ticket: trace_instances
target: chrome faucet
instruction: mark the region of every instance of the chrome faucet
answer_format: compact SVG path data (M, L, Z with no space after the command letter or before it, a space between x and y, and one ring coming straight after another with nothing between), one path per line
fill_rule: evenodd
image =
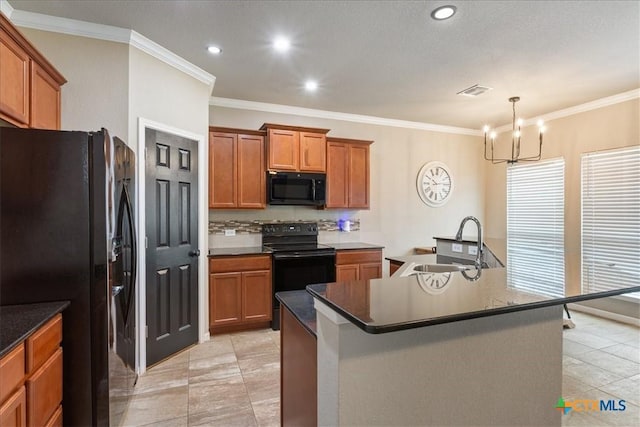
M476 217L472 216L466 216L461 222L458 230L456 236L456 241L461 241L462 237L463 229L466 223L470 220L476 223L478 233L477 234L477 251L475 263L476 264L476 268L480 269L482 266L481 260L482 260L483 245L482 234L482 227L480 221Z

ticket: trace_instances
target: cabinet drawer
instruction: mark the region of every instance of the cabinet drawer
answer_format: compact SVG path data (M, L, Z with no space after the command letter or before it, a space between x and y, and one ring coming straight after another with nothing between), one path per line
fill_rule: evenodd
M19 390L10 397L5 403L0 406L0 426L14 426L19 427L26 426L26 397L25 388L23 385Z
M342 251L338 250L336 254L336 264L340 265L347 264L373 263L378 262L382 262L382 250L352 250Z
M62 348L58 348L54 354L28 379L26 385L28 405L27 412L27 422L29 426L44 426L59 406L62 400L62 381L63 367Z
M58 314L26 340L26 362L27 372L31 373L44 363L58 348L62 340L62 314Z
M256 256L241 257L235 256L210 258L210 273L237 272L241 271L264 270L271 270L271 257L268 255L260 255Z
M25 353L23 343L20 343L20 345L0 359L0 403L2 402L17 389L21 386L25 375Z

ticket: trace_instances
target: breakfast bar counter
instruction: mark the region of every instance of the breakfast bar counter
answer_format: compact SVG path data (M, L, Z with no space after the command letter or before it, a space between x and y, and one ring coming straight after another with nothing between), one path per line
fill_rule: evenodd
M535 293L512 284L506 268L476 269L471 265L464 271L415 273L416 266L435 263L437 255L422 255L420 259L408 262L391 278L311 285L306 288L315 299L317 337L318 425L534 425L561 426L561 416L554 406L562 391L562 304L640 291L640 285L601 292L586 289L579 293L556 296Z

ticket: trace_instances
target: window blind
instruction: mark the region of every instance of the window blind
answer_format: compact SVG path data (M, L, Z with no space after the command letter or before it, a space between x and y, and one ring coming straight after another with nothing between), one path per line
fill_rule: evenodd
M510 166L507 171L507 279L509 284L518 289L551 296L564 296L564 159L554 159L548 161L526 164L518 164Z
M637 286L640 281L640 146L601 152L583 154L581 163L582 183L582 285L583 291L604 291L620 287L620 285Z

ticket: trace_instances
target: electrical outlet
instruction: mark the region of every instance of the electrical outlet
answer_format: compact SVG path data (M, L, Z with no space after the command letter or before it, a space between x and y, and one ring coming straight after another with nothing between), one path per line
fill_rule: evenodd
M225 229L224 231L224 235L227 236L235 236L236 234L236 230L234 229Z
M468 249L468 254L471 255L477 255L478 250L477 246L469 246Z
M452 252L456 252L461 253L463 252L463 245L458 243L453 243L452 246Z

